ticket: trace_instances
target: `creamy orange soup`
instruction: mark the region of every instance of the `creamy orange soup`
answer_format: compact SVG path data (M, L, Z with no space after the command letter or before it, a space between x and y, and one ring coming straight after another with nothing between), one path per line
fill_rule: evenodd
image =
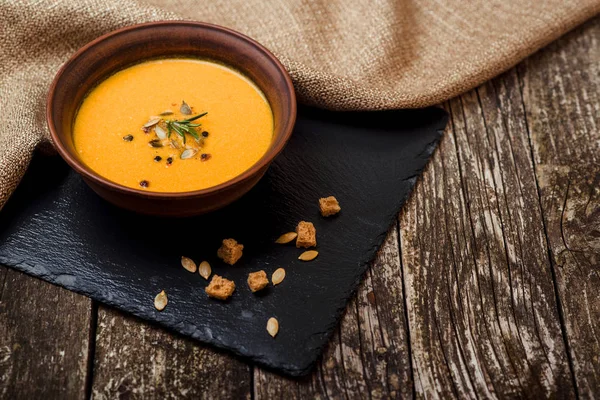
M82 161L102 176L125 186L151 191L168 192L192 191L211 187L232 179L251 167L265 154L271 143L273 131L273 116L269 105L262 93L251 81L234 70L212 62L190 59L166 59L141 63L118 72L103 81L85 97L75 120L73 136L75 147Z

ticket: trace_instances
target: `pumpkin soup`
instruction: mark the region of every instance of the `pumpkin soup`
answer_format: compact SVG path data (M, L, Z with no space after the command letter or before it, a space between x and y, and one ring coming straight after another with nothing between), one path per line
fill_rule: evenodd
M82 161L101 176L128 187L161 192L182 192L208 188L232 179L251 167L265 154L271 143L273 131L273 117L269 104L258 88L244 76L222 65L207 61L180 58L149 61L127 68L112 75L92 90L83 101L74 123L73 138L75 147Z

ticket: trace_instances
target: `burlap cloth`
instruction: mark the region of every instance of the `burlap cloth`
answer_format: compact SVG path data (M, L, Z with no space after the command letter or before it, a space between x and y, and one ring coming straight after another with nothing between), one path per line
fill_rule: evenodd
M51 148L45 121L45 98L47 89L58 68L78 48L98 36L119 27L146 21L166 19L191 19L215 23L236 29L258 40L276 54L291 73L300 101L333 110L366 110L420 107L438 103L476 86L510 67L525 57L600 11L600 0L241 0L150 0L144 3L126 0L0 0L0 210L16 187L27 167L35 147Z

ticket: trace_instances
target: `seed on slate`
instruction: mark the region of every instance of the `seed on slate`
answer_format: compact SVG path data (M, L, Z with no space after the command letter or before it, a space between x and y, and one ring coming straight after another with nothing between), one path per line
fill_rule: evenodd
M210 159L211 158L211 154L203 153L201 155L201 161L206 161Z
M280 244L284 244L288 243L292 241L297 237L297 233L295 232L289 232L280 236L275 242L276 243Z
M149 186L149 182L147 180L144 180L140 181L140 186L144 188L147 188Z
M282 282L284 279L286 275L286 273L284 269L282 268L278 268L272 275L272 281L273 285L276 285Z
M168 304L168 300L166 292L163 290L158 294L157 294L154 300L154 303L155 307L158 311L162 311L166 306Z
M302 253L298 258L299 260L306 261L310 261L314 259L318 256L318 252L314 250L310 250Z
M180 108L180 112L185 115L190 115L192 112L191 107L184 101L182 101L182 104Z
M167 133L163 128L158 125L154 128L154 130L156 134L159 139L163 140L167 138Z
M151 118L147 123L143 125L143 128L150 128L155 125L159 123L161 119L162 118Z
M149 145L152 147L157 148L163 147L162 141L158 139L154 139L154 140L149 141Z
M188 271L194 273L196 272L197 268L197 267L194 261L189 258L181 256L181 263L184 268Z
M180 157L180 158L184 160L192 157L196 154L197 150L193 149L187 149L183 151Z
M205 131L204 131L201 133L204 138L205 136L205 138L209 136L209 132Z
M204 279L208 280L212 272L212 270L210 264L206 261L202 261L199 266L199 273Z
M126 141L130 142L131 141L134 139L133 135L129 134L131 135L127 135L123 137L123 140Z
M162 158L161 156L156 156L155 158L154 156L154 161L159 162L163 159Z
M278 320L272 317L268 320L266 329L271 336L274 337L276 336L279 330L279 325Z

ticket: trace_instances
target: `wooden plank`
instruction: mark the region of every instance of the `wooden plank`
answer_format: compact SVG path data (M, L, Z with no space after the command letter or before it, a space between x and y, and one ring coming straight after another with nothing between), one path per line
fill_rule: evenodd
M514 70L450 102L446 106L451 114L451 125L414 195L401 217L401 247L407 298L416 391L419 396L447 398L575 396L562 334L539 204L528 136L516 74Z
M600 396L600 260L600 18L596 18L527 60L519 69L523 85L523 94L532 145L541 205L547 233L571 358L579 395L584 398Z
M108 307L100 306L98 310L98 320L92 393L95 399L129 398L154 399L198 398L207 399L250 399L251 377L250 367L234 357L200 344L190 339L179 336Z
M9 399L33 399L44 398L83 399L86 395L86 379L88 372L88 353L92 313L91 301L87 298L16 271L0 266L0 282L2 286L0 290L0 398Z
M404 308L404 302L398 243L397 226L389 233L383 246L361 285L356 298L351 301L342 320L339 331L332 339L321 361L315 370L308 378L301 380L287 379L259 368L254 369L254 394L256 399L296 399L313 398L318 399L337 398L359 399L408 398L412 397L412 382L407 330Z

